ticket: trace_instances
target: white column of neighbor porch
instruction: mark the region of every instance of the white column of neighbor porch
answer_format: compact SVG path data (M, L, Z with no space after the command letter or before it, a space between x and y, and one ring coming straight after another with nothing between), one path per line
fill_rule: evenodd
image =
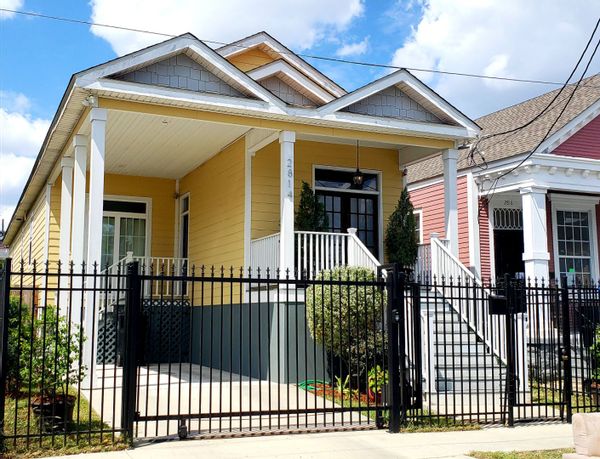
M291 279L294 275L294 249L295 245L294 222L294 146L296 138L295 132L291 131L282 131L279 136L280 148L280 220L279 265L282 278L289 274Z
M458 150L454 149L449 149L444 151L442 155L443 165L444 195L445 236L449 243L449 249L454 256L458 257L459 253L458 234L458 208L457 185L457 170Z
M525 270L525 277L532 282L544 280L549 281L549 262L550 256L548 251L547 236L547 221L546 196L547 190L541 187L527 186L519 189L522 201L523 223L523 237L524 247L523 258Z

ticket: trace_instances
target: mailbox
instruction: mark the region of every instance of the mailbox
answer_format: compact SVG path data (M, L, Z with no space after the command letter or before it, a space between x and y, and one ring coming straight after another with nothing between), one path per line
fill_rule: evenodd
M526 294L524 288L510 288L510 294L508 297L504 293L491 293L489 296L489 313L493 315L502 315L522 313L526 313Z
M493 294L492 292L489 296L489 313L492 315L504 315L508 314L508 302L505 295Z

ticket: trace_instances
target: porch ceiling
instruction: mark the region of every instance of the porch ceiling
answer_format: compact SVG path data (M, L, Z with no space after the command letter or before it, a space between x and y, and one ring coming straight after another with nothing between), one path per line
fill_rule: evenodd
M216 154L247 131L247 127L180 118L111 110L108 116L106 132L106 149L105 172L115 174L178 179ZM84 133L89 134L89 123L84 129Z

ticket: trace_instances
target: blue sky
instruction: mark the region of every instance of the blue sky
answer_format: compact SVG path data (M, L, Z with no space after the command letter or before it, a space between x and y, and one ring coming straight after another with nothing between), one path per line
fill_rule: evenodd
M31 115L47 118L52 117L71 75L76 72L118 56L107 41L91 33L89 26L16 15L13 19L0 21L0 90L24 94L31 100ZM419 7L407 13L399 20L395 1L388 0L367 3L362 15L354 20L344 33L344 43L359 43L367 37L368 51L358 56L346 56L350 59L365 60L388 64L395 50L410 31L410 27L400 26L414 24L418 16ZM375 79L384 72L380 69L330 63L312 59L312 64L331 76L346 89L353 89ZM52 2L37 0L26 0L23 10L71 18L89 20L92 12L89 2L75 0ZM343 44L336 39L321 40L310 48L301 51L311 54L336 57L336 51ZM193 31L201 38L220 41L220 36L203 36L197 31Z
M562 0L544 0L544 8L539 8L540 1L528 0L171 0L98 0L84 1L0 0L0 7L174 34L191 32L201 39L229 42L264 29L296 52L401 66L511 77L562 81L569 73L585 43L598 15L598 0L579 0L568 5ZM9 219L27 178L49 124L71 75L76 72L161 40L158 36L0 13L0 218ZM555 87L416 73L426 83L468 115L474 118L547 91ZM352 90L385 74L384 69L309 60L314 65L347 89ZM591 67L590 73L600 72L600 56Z

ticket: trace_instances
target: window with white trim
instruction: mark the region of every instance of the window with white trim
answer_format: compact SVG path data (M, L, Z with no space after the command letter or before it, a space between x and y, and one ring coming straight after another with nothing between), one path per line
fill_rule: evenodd
M184 195L180 199L180 258L188 258L189 252L189 220L190 202L190 198L189 193Z
M422 244L423 242L423 236L422 215L422 209L416 209L412 212L415 218L415 231L417 236L417 240L418 244Z
M558 262L560 276L567 276L569 283L574 282L586 283L591 281L592 273L592 260L590 212L577 210L573 211L561 210L557 210L556 213L557 242Z

